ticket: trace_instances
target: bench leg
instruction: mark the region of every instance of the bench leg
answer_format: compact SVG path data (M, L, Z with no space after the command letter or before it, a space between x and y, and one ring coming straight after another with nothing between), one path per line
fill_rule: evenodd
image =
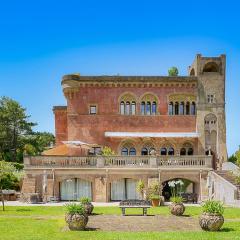
M122 216L125 216L125 208L122 208Z
M143 215L146 216L147 216L147 208L143 208Z

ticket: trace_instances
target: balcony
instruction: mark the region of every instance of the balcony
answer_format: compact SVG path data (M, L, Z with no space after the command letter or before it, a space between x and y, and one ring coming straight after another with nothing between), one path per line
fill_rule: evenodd
M24 161L25 169L40 168L57 168L61 169L74 168L78 169L85 168L145 168L168 169L193 169L212 169L212 157L210 156L192 155L194 156L104 156L89 156L85 157L71 156L25 156Z

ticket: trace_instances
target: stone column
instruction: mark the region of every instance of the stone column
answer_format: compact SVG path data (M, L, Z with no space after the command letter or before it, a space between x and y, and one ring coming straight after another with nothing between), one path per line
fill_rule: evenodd
M104 177L96 177L95 180L95 202L107 202L107 179Z

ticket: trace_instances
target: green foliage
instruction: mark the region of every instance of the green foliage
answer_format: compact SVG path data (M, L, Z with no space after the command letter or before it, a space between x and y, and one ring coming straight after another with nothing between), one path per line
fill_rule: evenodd
M240 165L240 150L239 150L238 151L237 150L235 154L237 161L236 159L236 163L239 167Z
M224 209L223 204L219 201L217 201L209 200L205 202L202 207L204 213L217 214L222 215L224 213Z
M17 161L17 149L20 147L21 143L20 139L21 137L32 133L32 127L37 125L29 121L29 117L26 113L26 109L22 107L19 103L9 98L5 97L1 97L0 100L0 152L1 158L10 161Z
M181 179L178 179L170 181L169 180L168 184L171 190L171 193L172 197L176 197L180 195L179 194L183 191L184 183Z
M171 197L170 200L173 204L174 203L178 204L183 202L183 198L180 196L174 196L176 197Z
M236 176L235 177L235 183L239 185L240 185L240 175Z
M35 155L39 154L45 150L50 144L56 142L53 134L45 132L33 132L32 127L36 125L36 124L29 121L29 117L26 113L26 109L22 107L19 103L9 98L5 97L1 97L0 100L0 160L3 160L11 162L23 162L23 155Z
M168 75L171 76L178 76L178 68L173 66L174 67L171 67L168 71Z
M157 181L152 183L151 183L149 187L147 188L146 197L147 199L151 199L152 194L153 195L158 195L159 197L160 193L160 185Z
M71 215L75 214L79 214L81 215L85 214L85 210L82 204L70 203L65 205L66 211L68 214L73 214Z
M160 198L161 197L157 194L151 194L149 197L150 200L159 200Z
M87 197L82 197L80 200L81 205L82 204L86 204L91 203L91 199Z
M145 186L144 182L141 180L140 179L137 183L136 187L136 191L140 194L142 199L143 199L144 192Z
M232 154L228 159L228 161L233 163L236 164L237 162L237 157L234 155L236 154Z
M102 155L105 156L114 156L115 154L115 153L110 147L104 146L106 147L103 147L102 151Z
M12 163L7 162L3 161L0 161L0 194L2 194L2 190L7 189L12 189L19 190L19 183L20 179L22 176L23 175L19 172L17 170ZM4 209L4 199L2 196L2 201L3 211Z

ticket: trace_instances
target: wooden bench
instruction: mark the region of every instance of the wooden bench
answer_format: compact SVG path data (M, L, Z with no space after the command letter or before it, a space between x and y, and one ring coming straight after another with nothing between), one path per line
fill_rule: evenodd
M197 203L198 199L198 195L195 193L183 193L181 194L180 194L183 199L184 202L188 202Z
M151 207L151 203L149 201L143 200L139 200L131 199L129 200L124 200L120 202L119 207L120 207L122 211L122 215L124 216L127 214L125 214L126 212L126 208L142 208L143 210L143 216L146 216L147 214L147 209Z

